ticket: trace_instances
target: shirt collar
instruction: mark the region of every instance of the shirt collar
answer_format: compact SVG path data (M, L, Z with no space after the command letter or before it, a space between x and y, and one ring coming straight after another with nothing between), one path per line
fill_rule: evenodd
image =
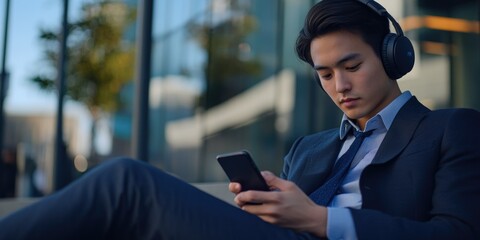
M409 91L405 91L388 105L373 117L367 121L366 125L365 130L384 128L387 130L390 128L397 113L403 106L413 95ZM350 131L352 127L359 131L358 126L344 114L343 115L339 131L340 131L340 139L343 140Z

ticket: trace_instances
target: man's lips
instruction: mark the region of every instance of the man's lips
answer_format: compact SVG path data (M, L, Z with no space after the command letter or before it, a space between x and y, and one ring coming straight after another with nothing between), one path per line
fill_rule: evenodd
M340 104L353 102L359 99L360 98L344 98L340 99Z

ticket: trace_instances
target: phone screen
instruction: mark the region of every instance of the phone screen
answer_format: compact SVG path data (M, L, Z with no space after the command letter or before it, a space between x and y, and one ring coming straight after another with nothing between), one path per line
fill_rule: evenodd
M242 191L253 190L269 191L269 188L249 153L245 150L237 152L222 154L217 156L217 160L227 175L231 182L236 182L240 183L242 187Z

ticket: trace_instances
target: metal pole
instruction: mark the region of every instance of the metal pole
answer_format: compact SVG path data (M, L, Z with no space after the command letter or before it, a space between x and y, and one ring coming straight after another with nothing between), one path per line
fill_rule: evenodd
M137 39L136 72L135 79L136 85L132 132L132 152L134 157L140 160L148 161L149 145L149 87L151 68L151 57L153 6L153 0L140 0L139 3L137 15Z
M7 88L7 77L6 64L7 48L8 32L9 18L10 0L6 0L5 12L4 31L3 45L3 49L0 78L0 169L2 169L3 163L3 158L1 155L4 146L4 128L5 120L4 122L5 117L4 108L4 100L6 96Z
M67 179L66 179L68 168L66 168L68 159L66 157L66 147L64 143L63 135L63 110L64 106L65 84L65 75L67 63L67 57L66 59L67 51L66 45L68 34L68 0L64 0L62 24L61 34L60 41L60 48L58 64L58 72L57 81L58 99L57 106L56 125L56 129L54 157L54 189L58 190L67 184Z

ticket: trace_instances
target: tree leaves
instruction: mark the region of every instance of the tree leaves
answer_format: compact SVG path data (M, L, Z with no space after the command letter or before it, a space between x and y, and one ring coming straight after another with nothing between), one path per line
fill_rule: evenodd
M119 94L125 84L132 80L134 65L134 43L126 40L124 33L126 28L130 25L135 18L134 10L123 3L103 0L100 0L83 5L81 19L68 24L69 31L67 44L66 95L72 99L83 103L89 108L94 118L101 112L113 112L121 105ZM41 29L39 35L44 47L44 59L51 70L50 74L41 73L30 79L42 89L51 90L55 88L56 71L58 64L60 34L48 29Z

